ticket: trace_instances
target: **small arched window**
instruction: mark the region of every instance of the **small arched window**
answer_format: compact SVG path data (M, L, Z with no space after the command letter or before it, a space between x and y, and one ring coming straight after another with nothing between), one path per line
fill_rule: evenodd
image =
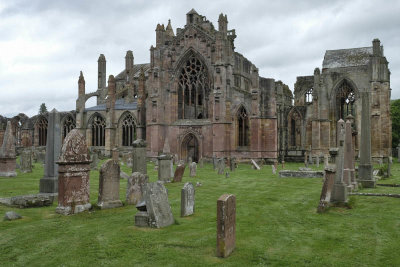
M47 136L47 134L48 122L46 118L42 117L43 118L40 118L37 125L38 129L38 142L39 146L46 146Z
M311 88L306 92L305 97L305 103L309 104L313 102L313 88Z
M70 116L68 115L65 119L63 124L62 133L62 139L64 140L67 135L70 131L76 127L74 119Z
M249 119L247 114L246 111L243 106L239 109L237 116L238 128L238 145L239 147L244 146L248 146L249 144Z
M93 118L91 130L92 130L92 146L105 146L105 128L106 124L104 118L99 115L95 115L95 117Z

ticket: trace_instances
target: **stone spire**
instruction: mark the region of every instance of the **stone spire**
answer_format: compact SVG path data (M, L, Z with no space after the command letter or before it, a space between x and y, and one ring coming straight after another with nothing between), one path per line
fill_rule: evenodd
M85 95L85 81L82 71L80 71L80 75L78 81L78 90L79 92L78 93L80 98L82 95Z
M168 24L166 28L166 35L170 37L174 37L175 35L172 28L171 24L171 20L169 18L168 23Z

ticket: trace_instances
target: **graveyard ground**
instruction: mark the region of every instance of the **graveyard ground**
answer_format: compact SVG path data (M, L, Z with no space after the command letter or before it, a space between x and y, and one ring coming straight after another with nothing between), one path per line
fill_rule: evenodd
M239 168L228 177L216 175L210 163L198 169L198 177L189 179L187 167L182 183L167 184L169 198L176 224L162 229L138 228L134 226L135 206L129 206L108 210L96 210L71 216L55 214L56 202L50 207L26 209L19 209L0 206L0 217L7 211L13 210L22 215L23 219L9 222L0 220L0 266L97 266L101 265L116 266L202 266L206 265L249 266L258 265L283 266L400 266L400 256L398 249L400 238L400 198L351 196L352 209L332 208L324 214L316 214L323 179L315 178L305 179L281 178L272 174L271 166L263 166L261 171L252 170L248 164L239 164ZM229 258L222 259L215 256L216 242L216 200L224 193L236 194L237 200L236 249ZM35 164L33 173L23 174L19 173L17 178L0 178L0 197L38 193L39 180L43 175L43 169L40 164ZM201 187L196 187L195 215L184 218L180 218L180 190L187 181L203 183ZM92 171L90 179L92 205L97 202L99 171ZM400 183L400 164L395 160L391 179L381 180L380 183ZM400 188L380 187L376 189L361 190L361 192L377 192L400 193ZM149 162L148 167L151 182L158 180L153 164ZM120 180L120 198L124 201L126 180ZM286 163L286 169L296 169L303 164ZM124 165L121 170L130 171Z

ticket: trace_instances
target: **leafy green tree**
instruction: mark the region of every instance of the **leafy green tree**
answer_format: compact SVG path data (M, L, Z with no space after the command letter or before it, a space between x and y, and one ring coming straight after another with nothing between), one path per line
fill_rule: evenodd
M395 148L399 145L400 139L400 99L396 99L398 100L392 100L391 103L391 109L392 129L392 147Z
M47 113L47 108L45 104L46 103L42 103L40 106L39 110L39 114L42 115L45 113Z

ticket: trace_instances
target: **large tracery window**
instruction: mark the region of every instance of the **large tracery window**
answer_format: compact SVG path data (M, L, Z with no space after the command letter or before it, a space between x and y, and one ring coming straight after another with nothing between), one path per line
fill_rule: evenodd
M92 146L104 146L105 144L105 128L106 124L104 119L99 115L95 115L95 116L93 119L91 128L92 130Z
M337 110L339 118L337 119L343 119L343 120L349 115L355 116L355 94L353 89L345 80L339 88L337 92L336 98Z
M67 135L70 131L76 127L74 119L70 116L67 116L65 120L64 121L63 126L62 130L63 129L62 135L63 139L64 140Z
M248 146L249 144L249 119L245 109L243 108L245 107L241 107L238 112L237 116L238 126L238 145L239 147L244 146Z
M46 146L47 136L47 134L48 122L46 118L42 117L38 122L37 126L38 128L38 142L39 146Z
M182 68L179 75L178 105L178 119L197 119L208 118L208 105L210 86L206 67L200 60L193 55L191 55L185 63Z
M122 121L122 146L131 146L133 142L136 138L136 129L135 122L131 114L127 114L123 120Z

